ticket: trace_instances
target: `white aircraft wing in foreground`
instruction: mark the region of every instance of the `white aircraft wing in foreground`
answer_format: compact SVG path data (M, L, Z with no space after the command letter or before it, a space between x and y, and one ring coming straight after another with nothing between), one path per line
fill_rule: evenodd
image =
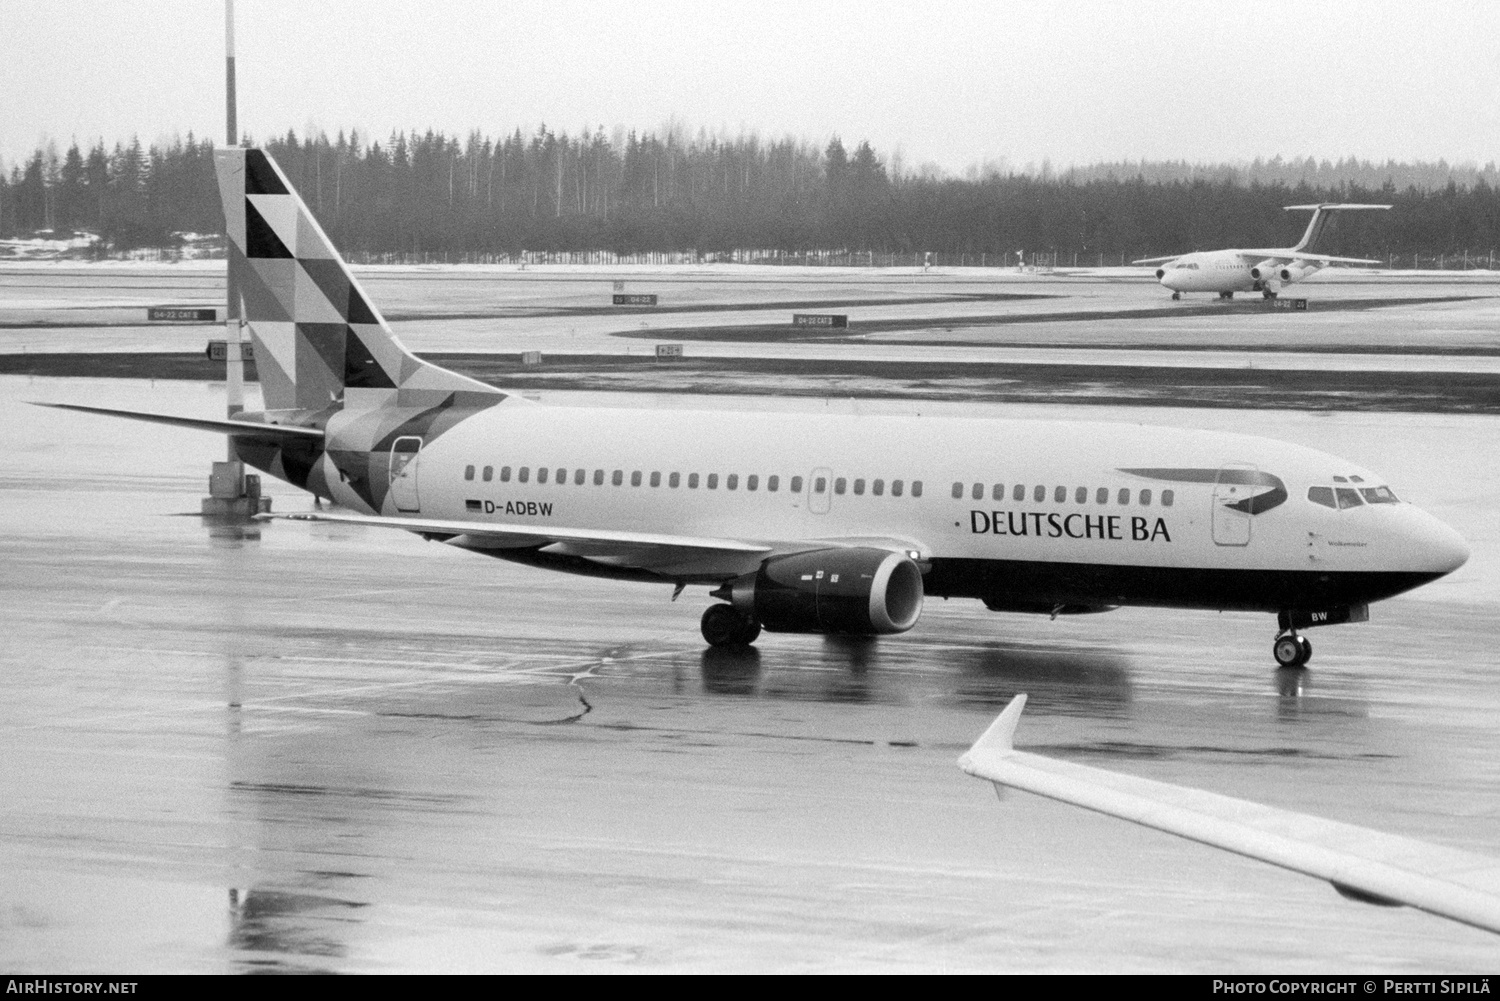
M959 761L962 771L993 783L1045 796L1329 881L1342 895L1359 901L1388 906L1406 905L1500 934L1500 860L1182 786L1149 780L1015 750L1012 738L1026 700L1025 694L1017 696Z

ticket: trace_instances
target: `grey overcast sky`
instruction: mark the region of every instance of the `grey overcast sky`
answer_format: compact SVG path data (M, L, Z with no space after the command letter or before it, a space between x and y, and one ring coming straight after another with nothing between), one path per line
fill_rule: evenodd
M696 130L871 142L884 157L899 149L908 166L931 162L955 173L983 161L1066 164L1145 158L1213 162L1279 155L1488 162L1500 156L1500 2L1330 1L1042 2L903 0L700 2L457 2L453 0L237 0L240 125L254 135L352 126L383 140L393 129L504 132L514 129L655 128L672 118ZM189 131L223 140L223 0L0 0L0 160L11 166L43 140L154 140Z

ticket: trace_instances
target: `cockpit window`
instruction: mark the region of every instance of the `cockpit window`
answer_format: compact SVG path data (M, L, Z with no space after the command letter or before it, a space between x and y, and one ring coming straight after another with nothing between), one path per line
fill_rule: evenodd
M1337 509L1333 488L1325 486L1314 486L1309 488L1307 496L1309 501L1333 509Z
M1174 269L1181 270L1198 270L1200 266L1196 263L1187 263L1179 262L1174 265Z
M1337 487L1335 491L1339 508L1344 509L1362 506L1364 502L1355 488Z
M1361 488L1360 492L1367 503L1374 504L1395 504L1400 502L1389 488L1383 486Z

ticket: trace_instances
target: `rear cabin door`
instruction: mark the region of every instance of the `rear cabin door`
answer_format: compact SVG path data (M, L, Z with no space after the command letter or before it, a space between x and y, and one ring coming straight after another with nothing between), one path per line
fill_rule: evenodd
M396 439L392 446L390 456L390 493L399 512L416 512L420 510L420 498L418 486L419 458L424 439L416 436L406 436Z
M1214 542L1221 546L1247 546L1251 538L1252 517L1249 513L1229 506L1244 501L1254 495L1256 488L1247 481L1253 478L1243 474L1257 471L1257 466L1234 464L1220 469L1214 488L1212 504L1212 530Z

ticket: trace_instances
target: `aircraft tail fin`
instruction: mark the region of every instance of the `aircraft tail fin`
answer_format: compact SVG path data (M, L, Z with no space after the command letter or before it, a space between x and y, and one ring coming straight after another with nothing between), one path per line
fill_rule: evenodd
M1393 206L1385 204L1320 203L1318 204L1285 206L1283 210L1311 210L1313 215L1301 239L1292 249L1298 251L1315 252L1323 232L1333 213L1339 211L1388 209Z
M273 158L261 149L233 147L215 151L215 163L224 210L231 285L236 291L255 346L256 365L267 410L323 410L329 408L430 404L458 392L505 396L497 389L418 359L400 343Z

